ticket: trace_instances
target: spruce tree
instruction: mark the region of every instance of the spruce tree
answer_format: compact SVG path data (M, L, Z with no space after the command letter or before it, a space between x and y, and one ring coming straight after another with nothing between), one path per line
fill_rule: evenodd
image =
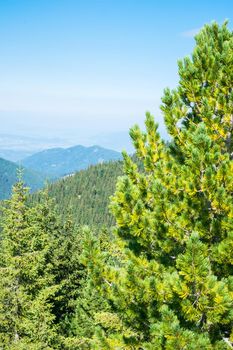
M74 226L71 219L67 218L63 224L60 224L60 230L56 231L53 258L53 266L52 270L54 275L54 281L58 287L54 297L52 300L53 304L53 312L55 315L55 322L58 327L58 331L60 335L61 348L65 349L69 349L69 344L73 342L72 326L74 318L76 314L77 304L77 300L80 296L84 287L86 287L86 270L81 258L82 248L83 230ZM71 347L71 349L75 349L75 347Z
M124 152L124 176L119 179L111 207L116 220L115 230L118 243L118 259L111 263L107 263L103 253L99 252L99 283L108 299L113 303L113 308L122 325L120 331L108 335L103 327L101 349L164 349L168 350L179 349L195 350L204 349L226 350L233 347L233 212L233 34L225 23L221 26L215 23L205 26L195 38L196 44L192 55L179 62L179 83L177 88L173 90L165 89L161 107L170 139L168 143L164 142L159 135L158 126L149 112L146 116L146 131L141 131L138 126L133 127L130 132L140 167Z
M56 290L53 276L50 272L50 256L52 249L51 240L47 232L40 229L38 217L38 208L28 208L26 201L27 201L28 189L24 187L22 179L14 186L12 198L6 203L3 209L2 226L0 248L0 348L13 350L26 349L53 349L56 344L56 329L53 323L54 317L49 300L54 294Z
M55 209L54 202L50 199L46 190L41 194L39 203L31 205L28 194L28 189L24 187L23 181L21 180L14 186L12 198L3 207L2 228L0 247L0 322L0 349L30 349L34 350L66 348L66 344L70 344L71 323L75 314L77 299L80 293L79 289L85 274L84 267L80 260L81 253L82 231L75 228L70 218L61 221Z
M101 328L100 324L102 319L110 316L111 308L106 299L100 292L96 282L96 277L98 280L98 275L99 271L98 266L99 255L100 249L104 251L109 258L110 254L111 248L110 233L106 230L101 230L101 232L92 232L85 226L78 235L79 243L79 249L80 255L79 262L83 264L83 273L82 277L79 281L80 285L77 291L77 297L75 302L76 306L72 321L70 325L70 336L66 338L64 344L66 345L65 349L76 350L98 349L99 340L97 335Z

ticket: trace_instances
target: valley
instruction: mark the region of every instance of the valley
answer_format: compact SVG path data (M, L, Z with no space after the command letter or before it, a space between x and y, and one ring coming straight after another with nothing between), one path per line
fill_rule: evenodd
M127 1L21 0L17 1L0 1L1 54L0 59L0 299L0 350L233 350L233 71L233 38L232 23L227 20L233 12L233 1Z
M17 180L17 169L22 169L23 177L26 186L30 188L31 192L41 189L48 183L52 183L61 178L66 179L67 183L73 178L72 175L81 170L85 170L94 165L107 163L115 160L116 161L122 159L121 153L97 146L87 147L79 146L68 148L52 148L32 155L16 163L0 158L0 199L5 199L9 197L11 193L11 189L13 185ZM62 180L57 184L58 188L61 186ZM82 172L80 176L84 178L85 176ZM97 177L99 176L98 169L97 171ZM103 165L103 169L105 169L105 165ZM89 172L85 175L89 176ZM74 177L76 182L76 174ZM107 197L108 192L106 192Z

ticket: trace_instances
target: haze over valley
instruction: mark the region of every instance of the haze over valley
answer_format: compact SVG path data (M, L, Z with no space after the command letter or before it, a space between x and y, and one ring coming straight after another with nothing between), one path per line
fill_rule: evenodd
M232 0L217 1L89 0L9 0L0 2L0 292L0 350L233 350L233 61Z

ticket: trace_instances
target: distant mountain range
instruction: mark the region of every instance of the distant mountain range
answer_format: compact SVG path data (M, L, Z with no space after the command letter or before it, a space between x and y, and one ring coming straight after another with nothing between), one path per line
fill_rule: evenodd
M17 170L19 167L18 165L10 161L0 158L0 199L5 199L9 197L11 193L12 186L16 183L17 179ZM33 191L34 191L44 186L46 180L45 176L35 172L27 169L23 169L23 177L26 185Z
M25 136L17 135L4 134L0 134L0 157L11 161L16 162L29 156L33 154L41 151L47 149L58 147L68 147L72 145L70 142L56 138L45 138L41 137L37 138Z
M122 158L121 153L111 150L103 148L98 146L86 147L79 145L74 147L66 148L59 148L49 149L32 155L22 160L21 163L25 167L35 171L43 173L53 178L57 178L74 173L80 170L86 169L91 165L93 165L113 160L118 160Z
M74 146L76 147L64 148L54 148L42 151L29 156L17 163L4 159L0 157L0 200L8 198L10 196L12 187L17 180L17 169L22 166L23 170L25 183L30 188L32 192L43 187L46 181L46 180L53 181L81 170L87 169L89 166L115 160L119 160L122 158L121 153L97 146L88 147L80 146Z
M132 154L134 150L129 136L128 130L126 131L116 132L105 132L94 135L87 137L81 135L71 136L67 138L54 137L40 136L34 136L20 135L8 134L0 133L0 157L14 162L17 162L36 153L41 152L45 150L56 148L65 148L72 147L78 144L84 145L88 147L91 145L99 145L106 149L112 149L120 153L123 149Z

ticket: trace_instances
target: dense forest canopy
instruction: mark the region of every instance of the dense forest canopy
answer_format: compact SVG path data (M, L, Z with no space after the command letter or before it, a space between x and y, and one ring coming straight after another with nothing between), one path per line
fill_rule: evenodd
M87 225L93 227L108 227L113 225L115 221L113 216L109 210L109 198L114 192L118 176L123 175L123 165L122 161L114 161L91 166L88 169L80 171L73 175L63 178L55 183L49 184L47 189L49 194L54 200L58 213L65 219L67 215L71 215L76 225ZM31 196L30 200L31 204L40 201L43 192L37 192Z
M196 45L192 54L179 62L179 83L176 89L164 91L161 108L170 138L169 144L165 143L158 132L158 126L149 112L146 116L146 131L141 131L137 125L129 131L135 148L137 162L125 153L123 173L117 181L115 192L109 203L115 222L113 230L75 226L70 214L65 215L61 208L62 218L56 213L49 189L39 196L37 201L31 202L21 180L15 185L12 198L4 204L1 222L0 261L0 348L5 350L38 349L160 350L225 350L233 348L233 178L232 174L233 166L233 35L226 22L221 26L215 23L205 26L195 38ZM55 186L51 192L62 205L69 206L68 194L58 196ZM64 190L70 179L64 179L57 187ZM82 176L74 181L82 181L84 187L89 185ZM76 215L73 205L79 204L71 201L72 215Z

